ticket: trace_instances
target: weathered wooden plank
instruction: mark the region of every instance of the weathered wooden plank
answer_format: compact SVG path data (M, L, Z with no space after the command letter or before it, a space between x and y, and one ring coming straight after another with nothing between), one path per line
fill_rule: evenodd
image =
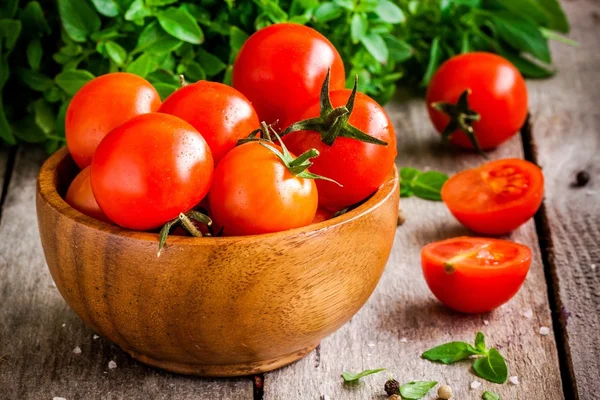
M4 183L6 180L8 171L10 170L9 162L12 161L9 155L11 151L5 147L0 147L0 199L2 199L3 192L4 188ZM1 209L0 214L1 216Z
M367 305L342 329L322 342L319 355L314 352L296 364L265 376L265 399L308 399L326 395L333 399L351 399L384 398L383 385L386 379L384 375L367 378L359 385L344 385L340 377L341 370L358 371L369 368L387 367L401 383L416 380L434 380L451 385L457 399L480 399L484 390L492 390L506 399L538 399L563 399L563 393L554 337L539 335L539 327L552 325L545 278L534 223L530 222L513 233L510 238L528 245L533 251L534 256L530 272L523 287L514 299L494 312L483 315L462 315L448 310L435 300L422 277L420 262L420 249L429 242L469 234L450 214L442 203L411 198L400 200L407 221L398 228L393 251L381 281ZM440 136L432 130L422 99L396 101L387 108L397 131L399 144L397 165L437 170L453 173L485 162L478 155L446 150L440 144ZM420 354L428 348L452 340L472 341L478 329L483 331L491 345L498 347L507 359L510 375L519 377L520 385L497 385L482 380L470 372L469 363L447 366L431 363L420 358ZM521 140L519 135L489 155L492 159L523 156ZM482 386L475 390L470 389L470 382L482 381ZM534 317L528 318L522 314L530 309Z
M35 211L35 183L37 172L45 156L40 150L22 149L17 155L0 226L0 398L37 400L61 397L68 399L248 399L252 398L253 382L247 378L231 380L208 380L171 374L140 364L103 338L94 339L92 331L68 308L53 284L47 269L39 241ZM108 363L115 360L117 368L109 370ZM81 349L81 354L73 354L76 347Z
M558 77L548 82L531 82L532 111L535 117L532 134L537 161L543 169L546 180L546 197L542 215L538 222L541 226L548 254L548 261L555 286L559 322L566 333L565 342L570 375L580 399L596 399L600 390L600 299L599 290L600 284L600 107L600 77L598 73L600 58L598 47L600 40L600 2L574 1L563 3L572 23L572 37L582 44L579 49L558 45L552 47L560 73ZM572 187L577 171L586 170L592 177L585 187Z

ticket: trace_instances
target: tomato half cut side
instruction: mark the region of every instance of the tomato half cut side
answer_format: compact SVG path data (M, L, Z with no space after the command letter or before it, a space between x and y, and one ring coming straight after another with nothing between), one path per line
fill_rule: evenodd
M441 302L450 308L465 313L481 313L493 310L511 299L518 291L525 279L531 263L531 250L526 246L506 240L483 238L460 237L428 244L424 247L421 254L423 274L430 289Z
M478 233L493 235L505 234L512 231L530 219L538 209L542 202L544 189L544 179L541 169L534 164L524 160L516 159L505 159L489 162L478 168L466 170L451 177L443 186L441 192L442 199L454 216L466 227Z

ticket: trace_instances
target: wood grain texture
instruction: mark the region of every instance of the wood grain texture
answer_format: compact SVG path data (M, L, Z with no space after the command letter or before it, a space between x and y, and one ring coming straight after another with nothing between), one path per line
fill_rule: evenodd
M319 351L293 365L265 375L265 400L286 399L318 399L322 394L334 399L384 399L385 374L367 378L357 385L343 385L340 373L344 370L357 372L365 369L387 367L401 383L417 380L433 380L451 385L457 399L480 399L484 390L492 390L505 399L540 399L564 399L554 337L539 335L539 327L552 325L544 274L533 220L514 232L509 238L528 245L533 251L532 265L524 286L510 302L491 313L480 315L463 315L450 311L437 302L427 287L421 273L420 250L425 244L441 239L470 234L451 215L442 203L410 198L400 200L407 221L397 229L393 251L381 281L373 295L364 308L343 328L322 342ZM427 117L422 99L398 99L387 108L398 135L398 165L437 170L453 173L485 162L479 156L443 148ZM509 383L502 385L493 384L476 377L470 370L469 361L448 366L431 363L420 358L422 352L436 345L453 340L472 341L479 329L485 334L489 345L497 347L506 358L509 368L509 376L518 376L521 382L518 387ZM521 141L518 136L489 155L492 159L523 156ZM478 390L469 389L472 381L483 382ZM530 309L534 312L531 320L522 315ZM434 389L426 399L436 398Z
M3 146L0 150L0 199L3 199L4 184L7 177L8 171L10 170L9 166L9 162L13 162L12 161L9 155L10 150ZM1 216L1 209L0 214Z
M548 248L548 259L557 290L559 321L566 333L566 351L571 374L580 400L596 399L600 390L600 296L600 166L600 79L598 73L600 66L600 1L579 1L563 2L572 25L571 36L581 44L580 49L553 44L553 53L560 73L555 79L531 83L531 109L534 116L532 135L537 161L543 169L546 180L546 197L543 212L539 220ZM592 177L585 187L572 187L577 171L586 170Z
M146 366L134 360L104 338L93 339L93 333L68 307L53 284L42 254L35 212L36 175L46 155L38 150L25 149L18 153L0 224L0 399L34 400L51 399L55 396L70 400L107 399L252 399L252 383L250 379L222 380L192 378L165 372ZM117 363L117 369L108 369L109 360ZM81 354L73 354L74 347L80 347Z

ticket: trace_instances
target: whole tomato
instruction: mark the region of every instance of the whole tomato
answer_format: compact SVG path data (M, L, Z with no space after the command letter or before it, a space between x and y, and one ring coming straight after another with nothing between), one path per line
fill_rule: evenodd
M481 313L490 311L508 301L516 294L526 278L531 262L531 250L526 246L506 240L468 237L460 237L427 244L422 250L421 256L423 274L430 289L437 298L448 307L464 313Z
M161 102L159 95L153 86L146 80L134 74L118 72L108 74L98 77L87 83L75 94L68 107L65 120L65 130L67 145L72 157L78 166L82 169L90 165L95 151L101 140L113 129L135 116L156 111L159 107Z
M427 106L430 118L435 128L454 144L464 148L491 149L502 143L518 132L525 122L528 111L528 101L526 84L521 74L509 61L495 54L480 52L457 55L445 62L434 75L429 85L426 98Z
M169 96L162 104L158 111L176 116L188 122L202 134L211 149L215 165L219 162L227 152L235 147L237 140L247 136L260 125L258 117L252 105L243 94L231 87L217 82L200 81L181 88Z
M90 179L90 167L86 167L77 175L71 183L65 196L65 200L68 204L82 213L98 220L105 222L110 223L109 219L105 215L100 208L93 194Z
M325 37L313 29L302 25L287 23L281 23L266 27L253 34L245 43L238 54L234 64L232 78L233 86L245 95L252 103L261 121L272 123L278 120L280 128L298 120L297 116L309 105L318 100L321 85L329 69L331 69L331 85L333 89L342 89L345 84L345 74L343 62L337 50Z
M327 79L324 84L323 99L312 104L306 109L301 117L303 121L293 124L284 133L283 141L292 153L300 154L314 147L320 154L311 168L312 173L327 176L341 185L325 180L318 180L319 205L336 211L360 202L376 191L385 181L393 166L397 152L395 130L386 112L377 102L366 95L356 91L347 89L335 90L328 94ZM306 127L317 130L302 130ZM320 104L327 104L323 109Z
M151 113L134 117L109 133L101 142L94 156L91 167L91 182L94 195L100 207L110 220L123 227L138 230L146 230L156 228L175 218L181 213L190 210L204 198L209 189L213 174L213 162L210 150L202 135L186 122L174 116L160 113Z
M290 157L279 157L273 150L281 152L281 147L263 142L249 142L236 147L223 158L216 168L213 184L208 196L211 216L215 224L222 227L224 235L231 236L270 233L309 225L314 219L318 204L317 189L314 180L303 177L303 173L293 173L290 169L293 155L286 152Z

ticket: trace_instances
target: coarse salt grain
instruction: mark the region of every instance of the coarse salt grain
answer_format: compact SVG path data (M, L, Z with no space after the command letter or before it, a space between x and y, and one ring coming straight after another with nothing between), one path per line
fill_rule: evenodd
M109 360L108 367L109 369L113 369L117 368L117 366L116 362L115 362L111 360L110 362Z
M545 326L543 326L539 328L539 333L544 336L549 335L550 331L550 328Z
M67 325L64 323L63 322L62 327L65 327Z
M483 324L487 326L488 324L489 326L489 321L487 320L483 320Z
M595 270L596 268L596 264L591 264L590 266L592 270Z
M402 343L407 343L408 341L408 339L404 337L405 338L401 338L400 341Z
M99 336L95 334L93 336L93 340L95 340L99 338Z
M53 397L53 400L66 400L66 398L60 397Z
M72 350L73 354L81 354L82 351L80 347L78 346L76 347Z
M523 311L523 316L529 319L533 317L533 311L530 309L529 309L524 312Z
M471 381L470 388L472 389L476 389L480 387L481 386L481 382L477 381L473 381L472 383Z
M514 385L519 385L519 378L516 376L510 376L508 379L509 382Z
M367 345L369 346L367 347L374 347L375 345L375 343L371 342L370 341Z

